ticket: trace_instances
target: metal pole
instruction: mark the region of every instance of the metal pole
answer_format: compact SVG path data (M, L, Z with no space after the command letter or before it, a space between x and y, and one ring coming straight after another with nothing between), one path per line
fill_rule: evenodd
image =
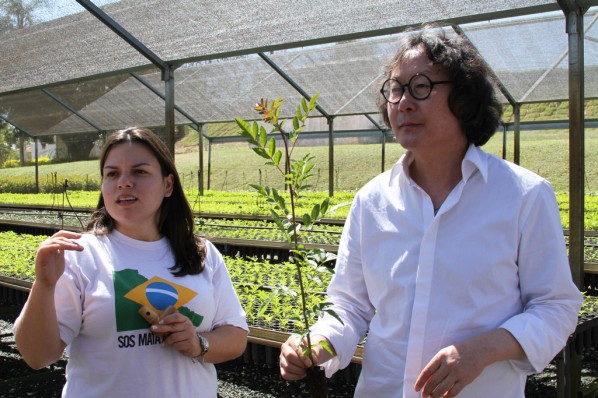
M207 189L210 190L211 178L211 163L212 147L212 143L208 138L208 172L207 185Z
M520 164L520 142L521 138L520 119L520 112L521 104L517 103L513 105L514 119L514 163L518 165Z
M36 188L35 192L39 194L39 166L38 162L39 156L39 152L38 148L39 142L39 138L35 136L34 140L35 150L35 174Z
M334 129L334 117L329 117L327 118L329 129L329 195L331 198L334 194L334 139L333 135Z
M199 149L199 176L198 187L199 195L203 196L204 192L204 167L203 144L203 134L204 124L200 124L198 129L199 137L198 141L199 141L198 145Z
M507 154L507 124L503 124L503 138L502 155L502 159L505 160L506 160Z
M586 11L574 4L560 0L559 3L565 12L566 22L566 28L569 40L569 160L570 180L569 193L570 197L569 226L569 259L573 278L578 287L582 286L584 272L583 268L584 260L583 242L584 238L584 177L585 173L584 158L585 154L584 125L584 37L583 15Z
M365 114L366 118L379 129L382 133L382 139L381 160L381 172L385 172L385 152L386 146L385 148L386 138L386 129L383 128L375 119L370 116L372 115Z
M576 0L557 0L565 14L566 22L566 31L568 35L569 57L569 167L570 173L569 196L569 261L573 279L578 287L582 287L584 275L584 172L584 156L585 152L584 143L584 48L584 22L583 18L585 11ZM579 397L581 386L581 358L577 350L573 349L565 359L566 371L565 380L569 382L564 388L567 397Z
M165 84L165 110L166 144L174 160L175 154L174 146L175 138L175 103L174 98L175 94L174 77L174 67L168 66L166 69L162 70L162 79Z
M382 131L382 139L381 158L381 172L382 174L385 170L385 159L386 145L385 147L386 141L386 135L384 131Z

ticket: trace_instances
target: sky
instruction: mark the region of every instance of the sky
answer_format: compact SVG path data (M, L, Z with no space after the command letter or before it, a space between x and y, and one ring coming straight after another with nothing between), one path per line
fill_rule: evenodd
M84 11L84 8L78 4L75 0L51 0L49 6L39 10L34 14L39 22L43 22ZM93 2L96 6L101 7L108 4L117 2L119 0L94 0Z

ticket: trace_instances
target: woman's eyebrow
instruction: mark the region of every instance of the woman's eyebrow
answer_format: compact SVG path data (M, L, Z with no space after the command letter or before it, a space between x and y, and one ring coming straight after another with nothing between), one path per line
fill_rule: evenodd
M132 168L144 166L149 166L150 164L146 162L142 162L138 163L131 165ZM109 165L104 165L103 169L116 169L119 167L115 166Z

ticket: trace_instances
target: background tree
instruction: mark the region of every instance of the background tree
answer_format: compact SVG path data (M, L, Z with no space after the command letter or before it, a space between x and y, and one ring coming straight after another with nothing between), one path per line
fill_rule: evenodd
M16 152L13 147L16 143L16 133L14 127L4 121L5 120L0 119L0 166L4 164L4 162L12 157L16 157Z
M0 33L4 33L19 29L23 29L32 25L36 22L35 12L49 5L49 0L0 0ZM13 143L6 140L15 140L17 135L14 129L7 127L7 123L3 121L0 125L0 158L3 163L10 152ZM21 165L24 161L24 146L25 140L23 138L19 140L20 151L19 149ZM7 113L5 109L0 109L0 112Z
M49 0L0 0L0 33L4 33L12 30L25 28L31 26L36 22L35 17L35 12L49 5Z

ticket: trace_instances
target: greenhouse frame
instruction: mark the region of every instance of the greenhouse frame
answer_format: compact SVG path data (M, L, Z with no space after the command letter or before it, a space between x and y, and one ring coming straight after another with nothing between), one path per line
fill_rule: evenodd
M519 155L519 110L522 104L552 101L569 101L569 120L561 121L570 131L570 259L574 278L578 283L583 274L584 123L596 123L584 120L584 99L598 98L598 7L598 0L507 0L495 1L459 0L413 1L369 0L326 1L309 4L288 0L265 0L255 4L241 1L217 2L202 0L121 0L99 7L89 0L63 0L66 16L3 34L0 43L0 117L30 137L95 132L102 134L129 126L166 126L165 142L174 154L174 125L189 125L200 132L200 173L204 170L203 140L231 139L208 134L210 124L242 118L255 119L253 105L258 99L281 97L292 104L319 92L317 112L327 125L331 174L334 154L335 120L348 116L363 116L370 127L352 133L386 133L376 109L375 94L380 82L382 68L401 33L423 23L436 23L455 34L464 35L476 46L493 71L504 103L513 107L514 123L502 127L514 130L515 163ZM289 109L282 116L292 116L295 110ZM335 192L330 178L330 195Z
M132 126L163 127L166 132L162 137L173 154L176 126L189 126L199 132L199 184L204 182L204 145L233 140L237 131L211 133L210 126L239 119L256 120L253 104L261 98L281 98L292 105L319 92L317 111L308 124L307 134L327 138L329 150L329 195L334 195L333 172L335 139L343 135L389 135L378 113L375 96L380 86L383 66L396 47L397 36L424 23L435 23L451 34L464 35L479 51L493 72L503 103L513 109L513 123L503 123L501 132L513 131L514 161L518 164L520 132L527 127L520 120L521 105L557 101L569 101L569 119L536 123L535 128L563 127L569 130L569 259L573 278L579 287L584 273L584 223L585 127L598 127L598 120L585 120L584 101L598 98L598 0L326 0L318 2L283 0L242 1L176 0L60 0L61 17L0 34L0 118L37 142L40 137L91 132L103 136L114 130ZM355 129L344 129L341 119L362 120ZM295 109L283 108L282 117L293 117Z

